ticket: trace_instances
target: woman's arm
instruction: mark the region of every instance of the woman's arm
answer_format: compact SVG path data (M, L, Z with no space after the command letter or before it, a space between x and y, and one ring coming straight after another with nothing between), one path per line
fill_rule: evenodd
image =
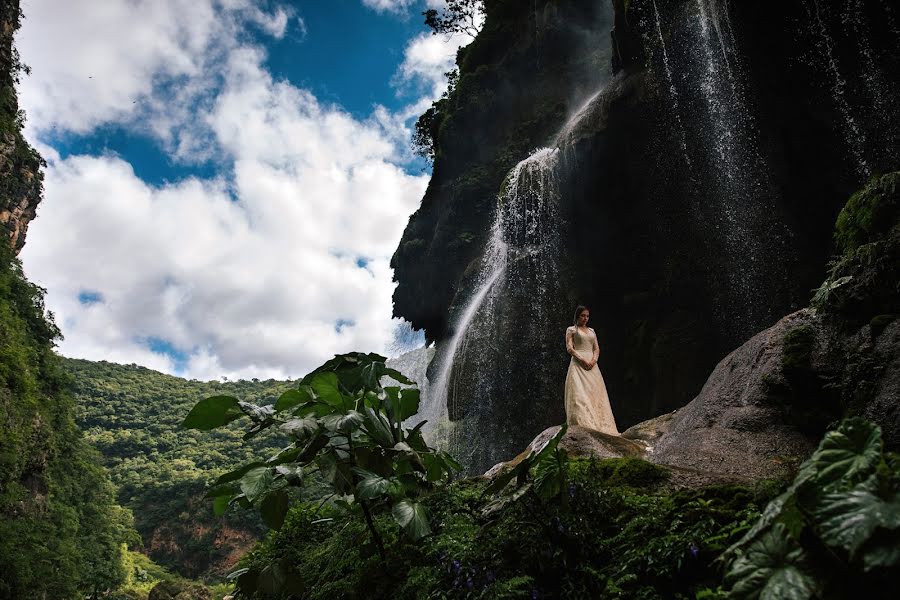
M573 343L574 331L574 327L570 327L566 329L565 336L566 349L568 354L574 357L576 356Z
M591 368L597 364L599 356L599 346L597 338L596 333L592 328L591 330L593 334L593 343Z

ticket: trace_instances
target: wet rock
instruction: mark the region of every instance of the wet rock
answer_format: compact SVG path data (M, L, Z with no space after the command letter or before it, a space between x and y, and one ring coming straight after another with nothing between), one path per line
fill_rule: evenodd
M587 457L592 456L598 459L630 457L644 458L646 446L638 441L603 433L578 426L570 426L564 437L560 440L559 447L567 452L570 457ZM560 431L560 426L553 426L540 433L521 453L511 460L499 463L487 471L483 476L490 479L507 470L514 467L527 457L530 452L538 450Z

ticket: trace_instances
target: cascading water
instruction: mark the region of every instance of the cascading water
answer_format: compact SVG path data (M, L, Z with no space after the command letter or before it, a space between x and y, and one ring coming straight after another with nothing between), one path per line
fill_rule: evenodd
M772 265L780 265L784 241L788 236L776 213L777 193L769 178L769 170L760 151L756 123L745 94L741 60L735 49L728 2L713 0L696 0L670 7L669 12L662 14L654 0L647 7L652 9L652 32L659 48L651 56L650 69L661 63L672 104L673 126L684 132L682 148L692 169L692 208L697 226L703 233L710 255L723 257L728 266L725 270L718 264L703 265L709 272L710 279L725 278L713 285L714 305L719 324L739 337L755 333L773 317L766 312L770 303L758 301L762 294L771 294ZM691 127L684 131L683 123L689 114Z
M676 122L682 154L687 164L689 171L691 168L690 155L688 151L685 129L681 119L681 110L679 104L678 92L674 82L665 41L662 29L662 23L656 0L652 0L655 23L655 30L661 52L665 76L668 87L668 92L672 100L673 106L673 114Z
M847 82L841 73L835 53L835 44L825 22L819 0L807 0L804 4L809 21L813 28L816 46L824 62L822 66L826 70L831 81L830 85L832 97L842 116L842 127L847 148L853 157L857 172L863 178L868 178L872 172L871 167L865 156L864 150L866 142L864 134L858 124L853 110L847 98Z
M509 172L499 197L490 237L483 256L472 295L457 317L454 335L444 349L437 377L433 383L429 406L437 408L437 423L426 431L433 443L446 442L464 464L480 469L503 456L504 449L482 443L478 433L490 427L503 439L501 428L525 424L504 423L498 401L506 396L503 392L503 373L524 367L508 359L504 345L542 338L542 332L559 330L549 307L561 305L563 294L558 276L560 271L562 223L558 204L559 196L558 172L560 149L543 148L534 152ZM559 349L536 343L534 357L537 365L547 359L545 355ZM523 313L527 306L528 320L514 323L507 315Z

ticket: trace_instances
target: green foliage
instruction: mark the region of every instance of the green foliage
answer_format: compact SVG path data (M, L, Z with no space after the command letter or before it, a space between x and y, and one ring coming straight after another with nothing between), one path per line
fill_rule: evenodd
M485 492L490 484L478 479L461 480L436 489L420 501L429 510L432 535L415 544L390 525L391 515L376 515L376 524L385 535L387 560L384 564L370 546L363 543L367 531L363 515L346 515L333 507L301 503L291 508L281 530L273 533L245 558L245 568L258 571L273 563L303 577L305 599L340 598L662 598L723 598L716 558L747 531L759 515L759 504L768 501L777 490L722 486L693 491L655 492L643 486L649 481L660 483L666 478L660 467L635 459L591 460L566 460L566 486L544 501L530 491L495 511L488 510L495 498ZM256 593L256 598L288 598L288 593ZM569 510L563 509L563 496L569 503Z
M121 566L121 544L132 537L130 514L115 504L113 489L95 454L83 440L72 419L73 404L52 346L59 332L44 312L43 291L25 280L19 264L5 244L0 249L0 415L0 527L0 598L48 597L71 598L81 594L113 589L125 578Z
M900 218L900 173L891 173L881 176L872 178L865 187L851 197L837 218L834 236L837 251L842 255L847 255L863 245L883 237Z
M515 466L496 476L486 490L486 494L495 494L501 491L515 478L516 487L520 489L531 478L534 492L539 499L547 501L560 495L561 490L566 488L568 468L568 461L566 453L558 448L558 444L568 430L568 425L563 423L558 432L537 449L533 449ZM562 495L563 502L567 507L567 495Z
M429 449L421 435L422 423L408 430L402 424L419 410L419 391L414 387L383 386L382 381L388 379L409 386L414 383L385 364L385 358L374 354L351 353L337 356L302 379L296 389L286 390L272 406L261 406L221 396L200 401L186 417L183 426L207 431L230 423L237 409L251 421L245 438L277 425L292 442L264 462L254 461L220 477L208 494L220 509L225 505L258 506L266 523L275 529L282 527L289 507L288 488L303 488L310 473L318 472L327 484L335 505L351 515L363 514L369 535L383 562L387 560L381 531L372 518L380 513L390 514L409 540L416 541L430 534L429 515L420 498L437 484L444 481L461 467L448 454ZM256 591L268 594L304 590L303 573L278 560L257 568L243 569L236 574L238 588L244 596Z
M476 39L480 31L485 12L483 0L447 0L446 4L440 11L436 9L429 9L423 12L425 19L425 25L432 29L432 33L449 35L456 34L464 34Z
M895 578L900 564L900 463L894 455L884 455L880 428L864 420L854 418L843 421L837 429L826 434L815 453L803 464L789 489L769 504L760 519L746 535L726 552L727 572L725 581L734 598L791 598L844 597L849 590L882 590L867 597L885 597L892 592L884 584Z
M150 556L157 562L185 577L212 579L225 573L236 553L245 552L266 530L258 516L245 512L229 512L219 519L204 497L209 483L217 477L277 447L275 437L267 432L245 442L238 423L207 432L179 429L179 423L200 398L238 395L259 405L272 404L291 386L291 382L267 381L199 382L166 375L138 366L64 359L63 363L72 380L77 404L77 419L89 442L99 450L117 488L119 502L134 511L136 527Z
M834 235L838 255L832 263L828 277L816 292L811 304L817 311L843 314L855 319L861 317L864 322L880 314L897 313L896 266L900 258L900 171L872 178L865 187L851 197L837 219Z

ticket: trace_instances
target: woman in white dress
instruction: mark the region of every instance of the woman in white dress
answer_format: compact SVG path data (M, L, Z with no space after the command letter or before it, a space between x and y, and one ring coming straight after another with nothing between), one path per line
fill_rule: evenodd
M575 325L566 329L566 348L571 357L565 385L565 405L568 425L575 425L613 435L619 435L610 405L605 383L597 365L599 354L599 347L596 335L593 329L586 326L590 316L589 310L583 306L578 306L575 313Z

